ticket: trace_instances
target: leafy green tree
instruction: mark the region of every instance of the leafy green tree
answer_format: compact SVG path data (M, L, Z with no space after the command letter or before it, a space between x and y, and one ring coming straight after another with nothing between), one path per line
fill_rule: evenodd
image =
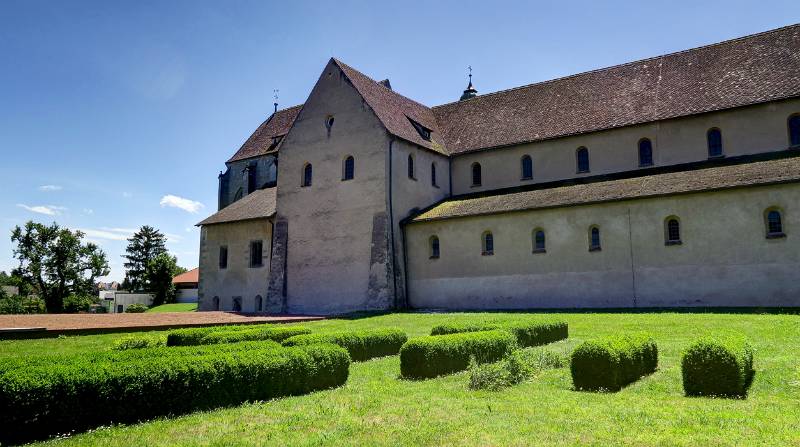
M110 271L105 253L94 243L83 243L84 233L60 227L57 223L46 225L29 221L23 228L16 226L12 232L11 241L16 244L13 252L15 257L19 262L19 267L14 272L26 282L33 284L34 292L43 298L48 312L53 313L63 312L63 299L72 293L81 294L91 290L97 277L108 275Z
M159 255L167 251L165 247L166 239L164 235L159 231L152 227L145 225L140 228L132 237L128 239L128 245L126 249L126 254L121 256L127 260L124 264L126 271L125 283L129 286L129 291L141 291L150 289L147 270L149 263Z
M153 306L156 306L174 301L176 293L175 287L172 281L173 277L177 275L179 268L177 265L177 259L167 253L161 253L148 263L148 270L147 279L150 285L150 289L153 294Z

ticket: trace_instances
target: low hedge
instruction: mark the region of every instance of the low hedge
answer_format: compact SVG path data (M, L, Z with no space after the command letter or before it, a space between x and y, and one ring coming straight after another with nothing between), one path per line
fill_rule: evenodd
M279 342L294 335L307 334L312 332L305 328L294 326L279 326L268 324L256 326L249 325L243 326L217 326L179 329L168 331L166 346L196 346L206 344L226 343L253 340L273 340Z
M133 349L138 349L162 346L166 346L166 338L164 335L150 334L131 334L133 335L128 335L113 341L111 349L119 351Z
M0 443L21 443L59 433L70 433L110 423L131 423L160 416L184 413L308 392L338 386L346 382L350 361L346 350L336 345L326 344L287 348L271 343L241 344L246 349L216 348L199 349L200 355L189 355L190 350L171 348L155 348L126 351L120 354L131 354L127 361L77 361L70 363L42 364L4 371L0 377L0 419L5 427L0 433ZM158 351L161 355L144 355L147 351Z
M434 377L467 369L471 356L479 363L487 363L496 361L501 359L517 347L516 339L511 332L500 330L473 332L444 335L418 337L410 340L403 345L400 351L401 373L403 377L416 379Z
M506 323L500 322L478 323L448 323L437 325L432 328L431 335L441 335L459 333L484 331L493 330L509 330L516 336L518 344L522 347L529 347L542 345L568 338L568 325L566 321L560 320L540 320L538 321L511 321Z
M394 328L386 328L374 330L350 331L338 332L323 334L316 334L296 335L281 342L285 346L297 346L318 343L332 343L347 349L353 361L364 361L373 358L394 355L398 354L402 346L408 339L407 335L402 330Z
M618 336L612 336L594 340L586 341L576 347L571 356L571 373L575 390L596 390L617 391L626 385L656 370L658 362L658 351L656 343L648 334L627 334Z
M684 390L687 396L745 397L754 375L753 358L753 350L747 339L742 336L730 336L726 337L707 337L701 338L692 343L683 355L681 364Z

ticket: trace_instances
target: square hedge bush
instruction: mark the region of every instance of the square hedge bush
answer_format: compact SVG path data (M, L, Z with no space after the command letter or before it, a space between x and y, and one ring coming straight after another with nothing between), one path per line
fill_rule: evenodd
M656 370L658 362L658 351L656 343L647 333L612 336L586 341L576 347L571 356L571 373L575 389L593 391L618 391L623 387Z
M478 363L487 363L499 360L517 348L516 338L511 332L503 330L472 332L443 335L418 337L410 340L403 345L400 351L401 369L401 375L406 378L418 379L435 377L467 369L471 358L475 358Z
M722 337L704 337L697 340L690 345L683 355L681 364L684 392L688 396L745 397L754 376L753 357L753 350L747 339L740 335Z

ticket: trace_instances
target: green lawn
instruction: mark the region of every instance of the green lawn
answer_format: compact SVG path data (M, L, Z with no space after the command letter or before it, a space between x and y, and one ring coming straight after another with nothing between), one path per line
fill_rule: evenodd
M197 310L197 303L174 303L172 304L163 304L149 309L145 312L155 313L166 312L192 312Z
M337 389L132 425L106 428L47 443L55 445L94 446L160 445L209 446L268 445L450 445L619 445L800 445L800 357L800 316L793 315L701 314L586 314L560 314L570 324L570 339L548 347L566 353L580 340L621 331L646 330L652 333L660 348L659 370L615 394L573 392L568 368L547 371L536 379L498 392L468 391L466 373L423 381L398 380L399 358L395 356L352 365L347 385ZM683 398L679 365L680 353L692 339L706 333L736 330L750 337L756 350L756 377L747 400ZM488 314L395 314L350 320L332 320L307 324L320 331L353 328L401 327L411 336L426 335L434 324L451 319L484 319ZM44 340L0 341L0 359L56 351L73 353L106 347L118 334ZM504 314L491 314L492 319Z

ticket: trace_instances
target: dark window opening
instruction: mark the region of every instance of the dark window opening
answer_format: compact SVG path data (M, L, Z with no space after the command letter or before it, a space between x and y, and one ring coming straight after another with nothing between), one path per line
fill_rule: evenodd
M241 297L234 297L233 300L232 304L232 308L233 312L241 312L242 308Z
M269 146L268 150L271 150L277 147L278 143L279 144L283 137L281 134L280 136L276 136L272 137L271 145Z
M344 163L343 176L343 180L352 180L354 177L354 157L349 156L345 158Z
M723 156L723 149L721 131L717 128L712 128L707 132L708 154L710 158Z
M247 188L248 194L254 192L257 188L257 166L254 162L246 168L247 174Z
M311 164L309 163L304 166L303 173L303 177L302 186L304 187L308 187L312 185L313 169Z
M411 179L415 179L414 163L414 159L412 155L409 155L407 161L407 165L408 177Z
M432 186L437 187L436 166L435 162L434 164L433 162L431 165L431 180Z
M328 130L332 130L331 129L334 123L334 118L333 116L329 116L326 118L325 125Z
M546 251L545 234L543 230L536 230L534 233L534 242L533 253L542 253Z
M792 146L800 146L800 114L795 114L790 117L788 121L789 134L790 144Z
M666 236L665 245L681 245L680 225L679 221L675 218L671 218L667 220L666 227Z
M220 246L219 249L219 268L221 269L225 269L227 268L228 260L228 247L226 246Z
M493 236L491 232L486 232L483 237L483 249L482 253L484 256L489 255L493 255Z
M522 173L521 178L523 180L527 180L532 179L533 175L533 168L532 159L529 155L524 155L521 160L521 169Z
M263 310L263 300L260 294L255 297L254 310L256 312L262 312Z
M590 231L590 242L589 251L601 251L600 231L598 227L592 227Z
M421 138L429 142L431 138L431 130L410 118L408 118L412 125L419 134Z
M250 244L250 267L254 268L263 266L263 241L252 241Z
M430 240L430 258L433 259L438 259L440 256L440 244L439 240L437 236L432 236Z
M642 167L653 166L652 142L646 138L639 141L639 166Z
M577 173L586 173L590 171L589 156L588 149L584 147L579 147L576 152L576 165Z
M220 310L220 300L218 296L214 296L212 302L212 304L213 310L218 311Z
M481 165L477 162L472 164L471 170L472 176L472 186L480 186L482 182L482 178Z
M781 212L775 209L767 211L767 238L778 238L785 237L783 230Z

